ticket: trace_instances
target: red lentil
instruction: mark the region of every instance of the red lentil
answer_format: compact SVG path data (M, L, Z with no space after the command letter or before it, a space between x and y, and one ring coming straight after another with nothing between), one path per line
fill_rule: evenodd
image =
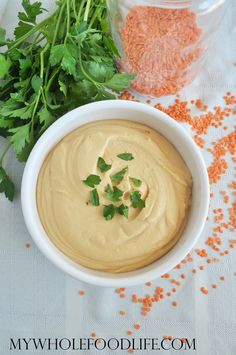
M198 26L196 20L196 14L188 9L166 9L158 7L148 6L132 6L125 20L123 27L120 32L124 47L125 57L120 63L125 71L138 73L132 84L133 89L141 93L159 97L163 95L175 94L191 81L187 70L193 62L197 60L201 56L202 50L194 45L200 38L202 31ZM188 47L188 56L185 52ZM168 37L165 36L168 30Z

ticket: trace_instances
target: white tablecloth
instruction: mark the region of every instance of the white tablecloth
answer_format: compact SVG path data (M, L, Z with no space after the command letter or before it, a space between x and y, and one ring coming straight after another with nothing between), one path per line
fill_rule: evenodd
M131 295L136 292L141 298L154 290L158 286L164 287L166 292L175 287L168 279L156 279L150 287L143 285L126 289L126 297L121 299L114 289L94 287L77 281L66 275L51 264L39 251L32 241L24 224L20 203L20 184L24 166L16 162L13 154L9 154L7 158L8 172L17 183L17 196L13 203L9 202L0 194L0 354L19 353L9 351L9 338L58 337L88 337L93 332L104 338L117 337L126 337L127 330L133 330L133 335L137 337L161 338L165 335L180 337L196 338L197 351L158 351L159 354L164 354L231 355L236 355L236 264L235 249L230 250L229 255L222 257L220 263L207 264L193 252L195 262L184 265L182 269L171 271L171 277L182 281L182 287L177 287L177 292L169 298L155 304L148 316L144 318L140 313L140 304L131 303ZM209 53L208 60L200 75L191 86L182 91L181 98L189 100L199 98L203 99L211 108L218 104L223 104L222 96L228 91L236 92L236 56L236 1L232 0L224 21L217 35L217 41ZM221 190L229 191L228 184L233 178L234 174L231 158L227 156L230 166L227 174L211 188L214 193L209 220L196 248L207 248L204 241L212 234L213 222L212 209L221 207L226 211L228 207L222 201ZM211 146L210 142L217 140L234 129L236 115L227 118L228 130L211 128L205 139L207 143L205 148L201 150L207 165L212 163L212 155L206 151ZM1 25L7 27L10 33L16 22L16 13L20 5L18 0L9 0ZM43 354L62 354L66 352L22 351L23 355L36 353ZM224 238L227 249L229 239L233 239L233 234L224 230ZM202 285L210 290L207 296L199 291ZM98 352L92 350L77 353L93 355ZM105 351L101 354L119 354L127 352ZM171 102L174 98L167 98L158 101L166 103ZM142 325L140 330L134 330L134 323ZM152 354L157 352L136 351L140 354ZM78 295L79 290L84 290L85 296ZM44 5L49 6L53 1L44 1ZM5 142L0 140L0 149L4 147ZM183 272L188 277L184 280L180 276ZM214 283L218 284L218 289L211 289ZM204 270L200 271L198 267L204 263ZM119 310L125 310L125 315L119 315ZM25 243L31 243L31 248L26 248ZM196 274L191 273L194 267L198 270ZM225 275L225 281L220 280L221 275ZM177 301L177 307L172 306L173 301ZM184 125L191 135L195 134Z

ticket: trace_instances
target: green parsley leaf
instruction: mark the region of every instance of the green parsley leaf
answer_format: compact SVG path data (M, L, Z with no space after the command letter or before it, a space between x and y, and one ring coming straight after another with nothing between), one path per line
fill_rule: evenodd
M91 61L86 64L86 67L89 73L96 81L101 82L106 82L112 78L114 74L114 68L113 66L109 66L104 63L98 63L94 61Z
M125 168L115 174L111 176L111 180L114 182L119 183L123 180L124 176L128 170L128 167L125 167Z
M11 201L13 201L14 195L15 187L13 183L2 167L0 167L0 193L3 193L4 191L5 196Z
M99 206L100 204L99 197L96 187L95 189L91 191L91 202L93 206Z
M145 202L141 197L141 193L138 191L133 191L130 196L131 204L132 207L135 208L144 208L145 206Z
M11 99L12 99L16 102L24 103L25 102L24 97L23 97L21 92L14 92L16 93L11 93L10 95Z
M29 141L26 141L26 143L21 152L17 154L17 158L19 162L26 162L31 151L35 143L35 140L33 136L32 138L32 134L29 139Z
M105 172L111 169L112 165L106 164L105 160L101 157L99 157L98 160L97 165L101 172Z
M86 179L87 180L83 180L84 183L89 186L93 188L96 186L94 185L99 185L101 181L101 179L98 175L94 175L93 174L89 175Z
M123 195L123 190L122 192L119 188L115 187L111 188L112 187L108 184L105 188L106 196L106 198L113 202L115 202L120 201L120 197L124 196Z
M21 58L21 54L19 50L15 48L16 49L12 49L9 54L10 59L13 61L17 61Z
M32 106L30 105L26 106L25 106L21 108L14 110L13 110L9 116L9 117L13 117L15 118L17 117L23 120L25 120L29 119L32 115Z
M9 129L7 128L12 128L12 127L14 123L15 122L11 119L9 119L2 117L0 117L0 128Z
M133 155L130 153L123 153L119 154L116 156L123 160L128 161L130 161L134 159Z
M22 21L20 21L14 32L15 38L16 40L27 34L30 30L32 30L34 26L32 24L26 23Z
M77 63L75 58L71 55L70 51L66 48L66 50L65 50L61 64L62 69L69 74L74 76L75 78L76 76L76 65Z
M103 84L108 88L118 93L122 92L127 86L135 77L135 75L133 74L115 74L110 80Z
M32 69L32 62L30 58L25 58L27 59L20 59L19 61L20 65L20 69L19 73L22 80L27 79L27 78L29 75Z
M0 54L0 80L7 76L8 76L10 67L11 67L11 60L7 57L2 54Z
M60 89L60 91L65 95L63 96L67 97L67 92L68 90L66 85L63 81L59 80L58 81Z
M110 220L114 217L115 213L116 210L114 205L112 204L104 206L103 213L103 215L106 220Z
M76 77L77 53L76 48L72 45L64 45L60 44L53 47L50 54L50 59L49 59L52 66L56 66L56 65L60 64L62 69L69 74L74 76L75 77Z
M54 66L61 63L64 54L64 50L65 48L63 44L58 44L60 45L55 45L51 50L50 56L49 60L51 65Z
M39 114L39 120L42 125L41 131L40 131L41 133L45 131L54 121L55 119L54 117L47 108L47 107L44 106L40 111Z
M39 76L35 75L32 78L31 82L32 88L33 88L35 93L38 93L42 85L42 80Z
M19 19L23 21L28 22L35 23L36 17L42 13L43 12L41 7L42 3L37 1L37 2L32 3L28 0L22 0L22 5L25 11L25 14L24 12L20 12L18 15Z
M130 177L130 179L134 184L135 186L140 187L142 185L142 181L136 178Z
M21 153L26 144L30 142L30 124L28 124L15 128L10 129L9 132L13 134L10 139L13 148L16 154L17 155Z
M15 100L11 98L0 105L0 115L4 117L11 117L12 112L20 108L20 107L19 103Z
M129 211L129 207L124 205L125 204L121 204L117 209L117 212L121 215L122 215L127 218L128 218Z

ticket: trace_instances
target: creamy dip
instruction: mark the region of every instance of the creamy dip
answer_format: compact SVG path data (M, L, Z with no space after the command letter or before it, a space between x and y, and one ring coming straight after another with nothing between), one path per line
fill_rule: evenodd
M183 231L188 215L191 202L192 180L191 175L182 157L169 141L156 131L147 126L129 121L120 120L97 121L83 126L75 130L60 141L50 152L44 162L40 171L37 184L37 205L40 218L46 232L53 243L66 255L74 261L89 268L115 273L135 270L153 262L169 251L179 239ZM118 186L124 193L120 203L130 205L129 195L134 189L139 190L145 202L145 209L129 208L129 218L116 214L112 220L106 221L103 216L103 206L111 203L106 198L104 190L108 183L112 185L111 176L127 166L129 170ZM100 197L100 206L96 207L90 203L90 188L82 182L91 174L100 175L101 183L96 187ZM112 169L102 174L97 165L98 157L103 157L107 164L112 164ZM134 158L131 162L118 159L117 155L124 152L131 152ZM139 187L135 187L130 177L139 178L143 184Z

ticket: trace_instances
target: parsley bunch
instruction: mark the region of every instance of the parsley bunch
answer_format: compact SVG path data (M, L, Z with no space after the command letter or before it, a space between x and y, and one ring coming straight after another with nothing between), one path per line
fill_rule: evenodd
M45 130L59 117L65 113L83 104L106 99L115 99L118 94L128 87L135 75L129 74L121 74L117 72L115 59L120 55L110 35L109 24L107 20L106 0L58 0L56 12L37 24L37 16L46 11L38 1L33 3L28 0L22 0L23 11L18 14L19 23L14 33L16 39L12 40L6 39L6 31L0 28L0 47L4 47L5 52L0 55L0 135L9 139L9 145L0 158L0 192L4 192L9 201L14 199L14 185L3 167L3 161L8 149L12 147L19 161L26 161L29 154L35 143Z

